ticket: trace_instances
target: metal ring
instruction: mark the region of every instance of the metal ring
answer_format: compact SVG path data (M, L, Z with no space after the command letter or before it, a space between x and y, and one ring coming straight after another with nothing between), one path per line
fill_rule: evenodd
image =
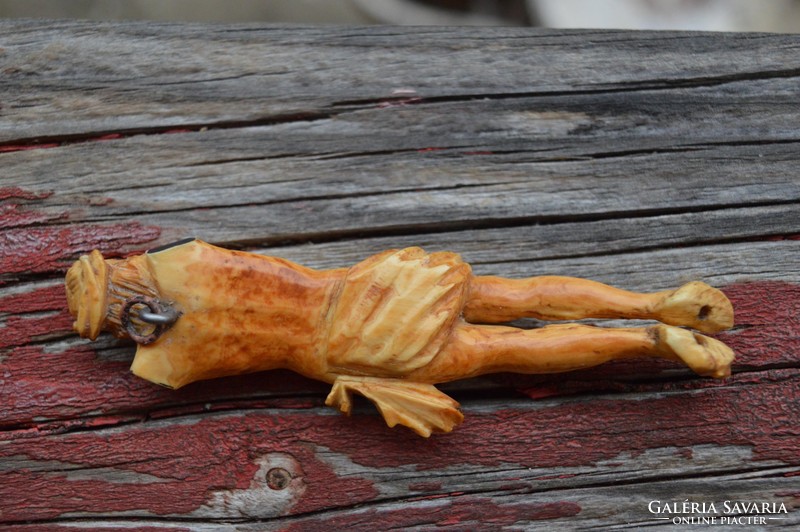
M170 326L176 321L179 315L172 307L163 304L155 299L144 296L136 296L129 299L124 303L120 312L120 318L121 324L131 338L136 342L142 345L147 345L157 340L163 333ZM131 310L136 305L143 305L149 311L141 311L136 315L140 320L153 325L155 329L149 334L141 334L131 319Z

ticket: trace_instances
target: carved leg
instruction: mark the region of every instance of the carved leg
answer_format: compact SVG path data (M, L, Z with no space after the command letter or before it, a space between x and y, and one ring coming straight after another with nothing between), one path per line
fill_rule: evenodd
M576 278L553 276L534 277L526 279L509 279L487 276L476 276L471 278L468 299L464 309L465 320L475 323L499 323L523 317L530 317L548 320L569 320L589 318L614 318L655 319L671 325L687 326L710 334L733 327L733 308L726 295L702 282L691 282L677 289L648 294L630 292L592 281Z
M734 352L721 342L684 329L660 324L645 328L604 328L573 324L554 325L532 330L524 330L510 327L461 323L456 327L446 346L429 365L410 375L409 379L431 382L441 382L496 372L539 373L555 373L587 368L615 359L649 356L682 362L700 375L722 378L730 374L730 365L734 358Z
M326 400L326 405L336 407L349 416L352 406L352 391L361 394L375 404L389 427L400 424L410 428L419 435L427 438L433 432L449 432L463 420L463 414L458 410L459 404L430 384L402 381L384 378L348 376L338 376L334 382L333 387Z

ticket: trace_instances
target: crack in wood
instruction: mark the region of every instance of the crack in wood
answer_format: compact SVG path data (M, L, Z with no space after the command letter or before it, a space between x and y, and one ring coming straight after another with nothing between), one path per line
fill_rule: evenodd
M187 132L196 132L215 129L231 129L268 126L279 124L303 122L312 122L332 118L337 113L312 111L302 112L253 118L245 120L235 120L199 123L178 123L160 126L114 129L81 133L59 135L30 137L21 137L0 142L0 154L30 149L59 147L96 141L116 140L141 135L154 135Z
M318 243L383 237L447 233L466 230L490 229L520 227L535 225L554 225L566 223L645 218L658 216L716 211L749 207L759 207L800 204L796 199L784 201L758 202L738 204L723 204L642 209L623 211L605 211L601 213L558 215L544 215L498 218L485 218L470 220L443 221L435 223L427 223L364 228L292 235L280 235L273 238L254 239L216 242L220 245L231 247L249 247L258 246L266 248L309 243ZM616 255L615 251L595 254L573 255L566 258L590 256ZM760 235L751 237L744 241L755 241L777 235ZM415 191L389 191L381 195ZM456 188L474 187L482 185L464 185ZM658 246L650 249L660 249L673 246ZM714 244L710 241L696 244L701 245ZM547 257L548 260L562 257ZM330 197L319 197L319 201ZM374 194L366 193L368 197Z
M583 89L476 93L420 97L392 96L335 101L330 104L333 108L344 107L350 110L367 108L386 103L402 103L406 105L421 105L441 103L464 102L483 100L529 99L535 98L590 95L671 90L690 88L713 87L737 82L776 79L790 79L800 76L800 68L794 69L780 69L690 78L678 78L648 79L629 82L617 82Z
M550 260L564 260L597 257L610 257L628 255L660 250L685 249L717 245L736 244L759 242L773 238L797 239L798 234L764 234L742 237L716 237L709 239L686 240L679 243L665 243L646 246L631 247L619 250L610 250L594 252L586 252L570 254L550 255L545 258L508 259L493 261L472 261L472 264L490 265L495 264L523 263Z

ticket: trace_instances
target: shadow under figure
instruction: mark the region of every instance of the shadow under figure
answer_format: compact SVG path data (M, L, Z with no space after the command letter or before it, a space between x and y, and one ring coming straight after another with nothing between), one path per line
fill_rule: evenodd
M458 403L435 388L434 384L495 372L552 373L587 368L613 359L652 356L684 363L700 375L722 378L729 375L734 352L721 342L676 326L714 333L733 326L733 307L723 293L701 282L692 282L677 289L647 294L634 293L584 279L550 276L515 279L474 275L458 254L447 252L427 253L416 247L379 253L349 268L318 271L282 259L222 249L197 240L187 240L124 259L104 259L98 250L78 259L66 276L69 309L76 318L74 328L81 336L95 339L102 329L139 343L131 371L143 378L174 389L198 380L279 368L285 368L334 385L325 403L349 414L353 391L375 403L389 426L401 424L426 437L433 431L448 432L463 419ZM529 330L495 324L527 316L550 321L595 318L653 319L664 323L642 328L602 328L577 324L560 324Z

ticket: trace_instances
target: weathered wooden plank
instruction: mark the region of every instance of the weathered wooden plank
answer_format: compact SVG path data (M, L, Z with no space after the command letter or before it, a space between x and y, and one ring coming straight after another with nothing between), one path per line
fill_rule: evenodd
M156 24L5 21L0 29L4 42L3 68L10 98L0 128L3 140L129 129L229 123L233 121L271 121L299 113L329 114L331 109L398 97L396 89L413 88L423 98L497 97L520 94L652 89L723 84L740 80L792 78L800 71L795 37L747 34L737 35L650 33L632 36L623 32L592 32L485 29L470 30L468 38L462 30L447 28L361 28L349 30L334 28L221 27Z
M454 101L430 101L404 100L392 105L377 105L341 112L329 118L305 119L232 128L210 129L198 132L186 128L171 130L177 137L154 134L107 134L91 140L113 141L150 138L158 158L147 157L154 162L170 151L158 146L162 143L192 146L195 150L169 156L182 158L187 164L209 164L304 155L328 158L333 161L365 154L409 152L434 148L449 156L486 155L491 152L511 158L518 152L523 152L526 161L562 160L566 158L602 158L655 151L701 151L720 144L736 145L798 142L793 125L797 122L796 81L791 79L760 79L736 82L733 87L675 88L622 94L612 91L588 94L544 96L522 94L513 98ZM2 149L9 151L27 146L10 144ZM39 147L57 147L58 143L48 143Z
M7 522L75 517L149 516L209 518L265 518L323 510L358 508L347 515L354 519L372 504L406 499L413 509L415 500L465 492L507 510L520 501L519 494L546 494L528 500L567 503L571 509L548 518L572 516L583 512L582 501L590 501L589 519L601 512L631 516L633 508L616 509L564 489L592 487L592 493L605 484L648 479L667 482L696 471L731 478L723 487L696 495L705 501L746 495L746 480L765 476L764 484L750 481L756 496L793 505L792 477L800 471L794 444L798 435L794 419L797 405L796 370L775 370L756 387L749 378L699 390L674 389L671 393L554 399L510 406L487 403L467 406L467 422L450 437L419 442L413 434L382 430L376 415L359 413L349 420L313 410L287 411L260 410L245 414L207 414L58 436L18 435L0 447L4 462L2 495L13 512L2 516ZM646 508L648 497L685 497L681 483L663 485L654 483L635 499L643 522L649 518ZM268 471L283 468L291 478L287 484L270 484ZM103 502L93 500L98 489L103 491ZM35 503L31 491L23 487L36 484ZM360 427L358 439L349 434L354 427ZM503 502L502 493L518 496ZM571 419L569 427L556 420ZM607 496L620 496L615 488ZM777 475L781 482L767 480Z
M21 287L4 299L0 309L8 315L5 321L4 349L13 349L4 355L5 368L12 373L4 387L5 423L12 425L34 421L65 420L77 416L108 416L80 421L48 423L48 430L66 430L88 423L101 425L119 423L119 415L128 420L142 419L143 413L164 410L201 411L208 400L211 409L233 407L225 401L236 400L240 406L261 406L275 404L275 399L294 390L314 394L305 404L319 404L324 389L301 379L278 375L256 376L203 384L174 394L130 377L126 371L133 349L109 343L88 349L83 342L70 336L61 285L38 283ZM659 289L698 277L723 284L746 280L773 279L794 280L792 272L796 272L797 248L794 240L670 249L615 255L612 263L604 255L579 258L540 260L513 254L514 247L524 244L515 240L492 253L487 243L498 241L502 234L482 236L485 232L463 232L446 247L458 250L460 243L483 254L466 258L479 261L475 268L478 272L508 275L563 273L596 278L633 289ZM796 291L789 285L777 284L760 288L756 285L728 289L738 308L755 298L769 298L773 307L758 306L749 313L738 312L738 323L746 331L725 339L737 348L742 366L752 368L791 363L797 356L787 343L786 350L761 349L767 339L791 338L792 316L796 315ZM356 260L391 243L388 239L378 239L362 248L340 243L275 249L282 255L312 263L340 266ZM532 394L551 393L569 394L576 390L598 389L596 384L580 384L581 375L566 382L528 378L516 381L517 389L533 389ZM648 364L644 376L672 375L671 365ZM631 368L616 364L601 375L630 375ZM44 397L27 392L38 387L46 382L50 393ZM46 342L40 346L23 347L33 341ZM345 249L349 255L342 256L334 250ZM760 326L749 335L746 327ZM75 250L67 249L66 260ZM522 231L511 233L520 239Z
M96 147L94 156L78 164L70 148L61 156L73 162L61 166L59 158L39 156L39 166L67 169L58 180L78 187L76 193L40 188L23 188L27 193L46 196L36 201L36 217L22 215L28 211L24 204L15 210L19 218L15 225L26 225L38 220L52 220L60 230L63 223L130 222L162 228L166 240L193 233L213 242L243 243L332 240L361 235L411 233L482 226L625 217L716 208L787 203L789 213L800 196L800 183L791 177L794 165L789 148L777 146L715 148L716 156L689 154L679 160L667 154L596 161L527 164L519 163L479 165L472 161L407 158L402 155L378 162L371 158L355 167L337 168L317 161L309 167L305 163L271 164L235 175L191 168L158 170L159 177L149 176L146 168L135 169L131 159L114 162L113 153ZM98 169L96 174L74 179L66 178L79 164ZM669 179L664 169L680 163L684 177ZM111 160L115 169L104 175L100 169ZM298 183L286 176L314 176ZM31 175L35 170L22 170L20 175ZM128 168L121 177L116 168ZM24 178L11 182L18 186ZM112 185L122 180L127 185ZM80 188L92 186L87 193Z
M798 214L795 205L730 209L695 213L493 228L365 238L296 245L282 245L254 248L259 253L278 256L320 268L346 266L385 249L418 246L431 250L457 250L478 274L522 277L557 273L596 279L633 290L645 291L695 279L706 279L722 285L748 280L771 279L796 282L799 260L797 253ZM770 259L766 262L759 253L766 253Z
M390 193L375 193L356 205L346 196L321 200L323 213L314 213L313 201L300 199L275 206L227 208L216 214L211 210L185 210L155 215L143 210L144 205L131 205L118 198L106 198L9 188L3 204L5 229L0 234L4 250L0 278L11 279L16 272L42 272L64 267L80 253L96 248L118 252L166 242L177 236L195 235L222 244L246 242L278 244L285 241L287 228L298 242L322 240L323 244L258 249L317 267L338 267L353 263L370 254L391 247L413 245L461 251L467 260L474 264L576 257L709 243L795 235L799 232L797 203L779 204L757 207L682 207L665 207L665 211L678 210L677 214L651 215L660 211L646 199L647 191L641 191L641 198L632 198L631 212L603 212L603 200L591 203L598 214L569 214L570 200L558 193L558 179L551 179L547 198L526 193L516 206L497 207L514 192L491 186L428 192L429 204L417 210L412 203L425 201L423 193L397 192L401 204L386 200ZM409 213L400 223L381 229L371 225L360 225L372 209L369 219L378 218L381 210L395 211L387 220ZM389 232L391 236L327 242L333 233L343 237L338 225L357 235ZM506 219L487 218L469 207L470 203L501 212ZM459 207L463 220L447 220L449 216L460 217L450 209L439 211L447 201ZM553 209L552 218L525 215L537 209ZM597 190L593 192L614 198L612 190ZM486 229L465 231L458 228L476 226ZM138 190L128 188L125 193L134 198ZM152 222L172 224L172 228L156 225ZM97 211L91 218L86 215L88 209ZM429 220L415 225L421 215ZM187 225L182 229L173 227L179 223ZM745 198L757 203L761 198ZM84 225L66 225L70 221ZM540 208L540 200L548 204Z
M417 527L653 526L650 497L718 501L737 498L797 505L799 270L797 153L798 41L795 36L504 30L283 28L20 22L2 21L0 146L3 169L0 208L0 522L21 528L72 526L259 529L374 528L375 521ZM170 393L128 375L133 347L107 338L91 347L71 334L59 278L70 261L93 247L120 256L191 234L222 244L279 255L317 267L344 266L385 248L415 245L462 252L479 273L519 276L552 273L590 277L635 290L661 289L699 278L725 288L737 311L737 328L720 336L738 352L734 377L723 383L704 381L665 361L627 361L560 376L491 376L446 387L465 407L468 422L451 436L424 442L400 430L388 430L366 404L349 420L321 407L326 387L282 371L208 382ZM288 488L271 487L266 474L277 466L291 473ZM797 511L781 524L797 524Z
M769 516L743 518L734 510L752 498L775 501L777 508L782 503L774 499L774 488L769 481L759 481L753 478L739 480L723 474L710 483L706 480L680 479L652 483L643 491L632 485L593 486L588 490L567 490L554 493L494 494L491 498L478 495L462 494L447 498L421 497L417 500L375 505L349 512L335 512L315 517L295 519L280 519L274 530L284 529L295 530L331 527L370 531L377 521L393 527L418 527L448 530L478 529L485 530L521 529L528 530L550 530L556 528L638 528L675 529L675 524L737 527L744 525L793 527L799 522L796 513L778 514L771 521ZM683 517L679 514L649 512L648 507L663 508L665 503L673 504L686 502L686 494L691 494L705 502L707 508L713 502L716 513L685 515L690 521L674 523L673 519ZM793 492L791 479L780 479L788 494ZM794 502L790 496L783 499L788 510ZM715 521L703 520L716 517Z

